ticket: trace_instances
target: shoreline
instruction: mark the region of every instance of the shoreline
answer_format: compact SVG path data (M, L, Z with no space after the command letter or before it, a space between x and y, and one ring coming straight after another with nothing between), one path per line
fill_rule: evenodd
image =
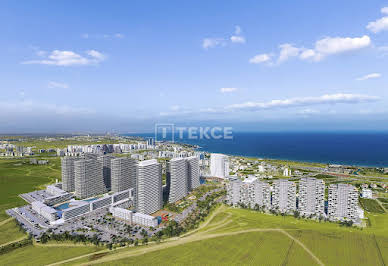
M274 158L266 157L252 156L241 154L236 154L221 152L216 152L207 150L204 148L196 144L192 144L183 142L176 142L174 143L188 145L192 146L196 146L195 150L208 153L221 153L227 155L227 156L240 157L255 159L259 160L276 161L285 161L299 163L313 164L332 165L339 165L348 167L352 167L373 168L384 168L388 167L388 164L384 166L371 165L351 164L345 164L341 162L328 162L316 161L300 160L285 158Z

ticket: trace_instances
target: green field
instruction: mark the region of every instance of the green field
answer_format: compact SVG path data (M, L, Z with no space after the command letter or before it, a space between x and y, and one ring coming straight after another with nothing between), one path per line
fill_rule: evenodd
M69 261L65 265L97 264L104 265L167 265L174 264L203 265L238 264L273 265L329 265L385 265L388 261L388 214L370 214L370 227L362 229L353 227L343 227L336 223L324 222L318 222L290 217L275 216L242 209L236 209L223 206L216 210L212 216L198 230L176 239L164 241L160 244L152 243L147 246L131 247L105 252L99 255L92 255Z
M25 160L21 159L0 159L0 221L9 217L5 214L5 210L8 209L25 204L27 203L17 195L28 192L29 192L39 188L43 188L42 185L52 183L57 179L61 179L60 162L58 158L48 160L51 162L47 165L30 165L28 159Z
M264 264L273 265L291 264L298 265L312 265L315 263L307 253L300 252L300 250L290 238L285 238L283 234L278 232L254 232L252 233L244 233L238 236L227 236L206 240L199 241L180 246L152 252L141 258L135 257L119 260L104 265L146 265L175 264L182 265L187 264L206 265L211 264L215 265L232 264L257 264L260 262Z
M25 237L27 237L27 236L22 230L21 232L19 228L16 224L16 221L12 219L12 220L9 221L1 225L0 226L0 245L2 245L11 241Z
M19 194L29 192L35 189L42 188L42 185L55 182L56 178L60 179L60 163L59 159L50 159L50 163L47 165L30 165L28 159L1 159L0 162L0 245L6 243L19 239L26 234L21 233L13 221L2 223L2 222L10 217L4 212L7 209L27 204L23 199L18 196Z
M68 247L67 246L27 246L10 252L4 255L0 255L0 265L43 265L66 259L77 256L98 251L104 248L99 247L87 246Z
M374 213L383 213L385 212L381 207L376 200L372 199L360 198L360 203L361 205L366 211Z

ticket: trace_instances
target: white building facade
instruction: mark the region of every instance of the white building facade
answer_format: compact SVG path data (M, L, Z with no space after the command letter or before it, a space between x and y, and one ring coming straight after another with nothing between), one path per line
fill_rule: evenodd
M163 204L162 193L162 170L161 166L156 159L152 159L139 162L137 168L136 199L136 208L138 212L146 214L150 214L155 212L161 209Z
M136 177L137 179L136 173L137 161L131 158L121 158L111 159L111 188L112 192L120 192L132 188L136 188Z
M174 203L187 196L188 192L188 167L187 160L183 158L175 158L170 160L168 164L167 179L167 186L169 189L169 195L168 199L169 203Z
M330 220L352 220L353 222L357 222L358 214L357 216L358 202L358 192L355 186L348 184L343 184L333 184L329 186L328 197L328 216Z
M273 183L272 207L272 208L276 210L284 213L288 213L292 212L296 210L296 185L294 182L283 179L279 179L281 180L275 180Z
M325 214L324 209L325 184L323 180L314 178L301 178L299 185L299 196L298 209L301 215L308 216L312 215L317 216Z
M104 183L103 176L102 165L95 159L81 159L83 160L78 160L74 162L75 176L75 196L81 199L86 198L105 193L106 191Z
M192 156L187 158L186 157L188 169L187 167L188 175L188 190L191 191L199 187L200 185L200 175L199 158L196 156Z
M229 176L229 157L223 154L212 153L210 156L210 175L214 177L221 178L225 178Z

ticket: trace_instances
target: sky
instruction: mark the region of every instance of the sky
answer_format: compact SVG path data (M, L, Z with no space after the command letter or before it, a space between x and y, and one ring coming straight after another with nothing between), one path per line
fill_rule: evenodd
M155 123L172 123L183 126L228 126L237 131L384 131L388 130L388 1L331 1L168 1L5 1L0 1L0 133L145 132L153 132Z

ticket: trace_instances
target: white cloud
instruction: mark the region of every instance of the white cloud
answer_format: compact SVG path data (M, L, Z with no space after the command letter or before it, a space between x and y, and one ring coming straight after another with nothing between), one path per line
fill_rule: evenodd
M202 43L202 47L205 49L213 48L217 46L222 46L226 45L226 43L225 39L221 38L205 38Z
M229 38L211 37L213 38L204 38L202 42L202 47L205 49L213 48L219 46L225 46L229 44L229 40L232 43L239 43L241 44L246 42L246 41L245 37L241 35L241 33L242 31L240 26L235 26L235 28L234 35L233 35Z
M377 33L381 31L388 30L388 16L385 17L383 17L375 21L371 22L370 21L366 27L366 28L374 33Z
M280 63L284 62L293 57L297 57L302 60L311 60L316 62L321 60L327 56L357 50L370 46L371 42L370 37L366 35L360 37L350 38L352 37L327 37L320 40L316 41L314 48L309 48L309 49L302 47L300 48L288 43L283 44L279 45L280 51L278 57L277 62ZM259 63L266 62L270 60L269 54L263 54L257 56L256 61L254 56L250 61L252 63Z
M271 60L272 55L270 54L261 54L257 55L253 57L249 60L250 63L255 64L270 62Z
M361 37L350 38L352 37L329 37L316 41L314 52L315 52L315 59L319 60L328 55L338 54L340 53L357 50L367 47L371 44L371 40L370 40L369 36L365 35Z
M301 49L293 46L293 45L286 43L284 44L279 45L280 52L278 60L278 62L282 62L287 60L291 57L294 57L299 55Z
M64 89L69 88L68 84L64 83L57 82L53 81L49 81L47 87L50 88L60 88Z
M89 56L94 57L96 60L101 61L105 60L106 56L99 52L95 50L90 50L86 52Z
M240 104L234 104L226 107L227 109L238 110L256 110L278 108L295 107L302 106L306 106L324 104L350 103L373 102L379 100L379 97L366 95L356 94L349 94L340 93L336 94L328 94L316 97L300 97L281 100L274 100L267 102L248 102Z
M220 88L220 92L222 93L226 93L233 92L239 90L237 88L233 88L229 87L230 88Z
M365 27L369 30L375 33L377 33L381 31L388 30L388 16L385 16L375 21L369 22L367 26ZM382 14L384 14L388 15L388 7L384 7L380 10Z
M235 30L234 35L230 37L231 42L236 43L245 43L246 41L245 37L243 36L241 36L242 30L240 26L235 26Z
M85 53L89 56L88 57L78 54L72 51L68 51L54 50L48 56L44 56L46 59L38 60L34 60L22 62L22 64L38 64L51 65L62 66L85 65L93 65L97 64L105 59L105 56L99 52L94 50L90 50Z
M355 80L357 80L361 81L370 79L379 78L381 77L381 74L379 73L370 73L372 74L368 74L364 76L360 77Z
M318 61L321 60L322 57L319 53L318 55L314 49L304 49L300 54L300 59L304 60L311 59L314 61Z
M233 43L245 43L246 41L244 37L240 36L231 36L231 38L230 38Z

